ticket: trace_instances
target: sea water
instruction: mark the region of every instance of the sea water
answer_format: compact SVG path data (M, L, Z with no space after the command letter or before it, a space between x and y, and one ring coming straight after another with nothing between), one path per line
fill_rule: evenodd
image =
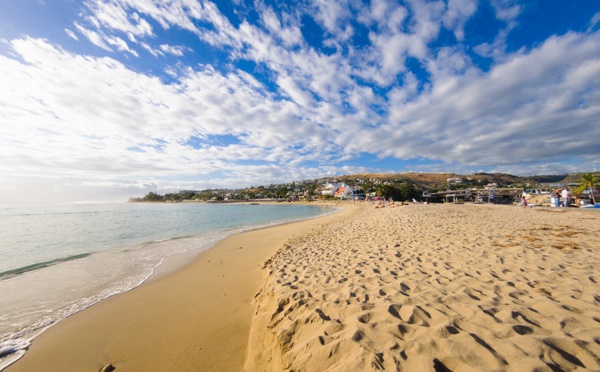
M318 216L333 212L330 208L286 204L263 205L239 204L126 203L114 204L44 204L9 203L0 205L0 371L22 356L34 337L56 322L105 298L131 289L143 283L167 257L193 250L200 252L210 248L215 242L231 234L259 227Z

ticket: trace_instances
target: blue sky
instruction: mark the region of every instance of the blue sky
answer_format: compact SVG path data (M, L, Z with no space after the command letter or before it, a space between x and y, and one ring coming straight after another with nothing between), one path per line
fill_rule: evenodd
M600 161L600 2L596 0L558 1L477 0L343 1L310 0L302 1L101 0L80 1L6 0L0 3L0 201L110 201L157 192L224 187L241 187L364 172L504 172L522 175L549 174L599 170Z

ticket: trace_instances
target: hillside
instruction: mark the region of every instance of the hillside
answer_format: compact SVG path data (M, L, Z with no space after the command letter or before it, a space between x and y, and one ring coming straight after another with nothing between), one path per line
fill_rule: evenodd
M471 184L484 186L489 183L495 183L501 186L519 185L522 186L527 184L534 186L542 182L560 182L568 178L567 175L556 175L550 176L546 175L521 177L508 174L496 173L478 173L466 175L462 175L453 173L417 173L407 172L409 173L387 174L359 174L337 177L337 179L353 184L358 180L364 180L375 179L390 182L408 182L428 190L447 186L447 180L451 178L459 178ZM579 175L571 175L570 178L576 179Z
M408 172L404 173L373 173L346 175L329 178L324 178L291 182L283 184L273 184L266 186L254 186L238 189L210 189L198 191L188 190L162 195L150 192L145 196L140 198L131 198L130 201L150 201L161 202L166 201L175 202L185 200L231 200L302 198L306 195L314 195L321 185L328 182L344 182L360 190L360 193L378 192L390 196L395 196L395 200L408 200L419 195L424 191L433 192L451 189L463 189L482 188L487 185L493 183L500 187L515 187L519 188L538 187L542 183L548 183L575 184L580 177L582 173L575 173L567 175L542 175L522 177L503 173L477 173L466 175L462 175L454 173L421 173ZM453 182L448 179L459 179L461 182ZM600 172L594 172L596 176L600 178Z

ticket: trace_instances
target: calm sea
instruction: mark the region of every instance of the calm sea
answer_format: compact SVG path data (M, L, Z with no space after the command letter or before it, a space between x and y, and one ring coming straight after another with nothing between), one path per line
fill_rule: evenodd
M132 289L148 279L166 257L194 250L200 252L209 248L217 241L228 235L258 227L314 217L333 212L330 208L286 204L266 205L234 204L149 204L133 203L111 204L41 204L11 203L0 205L0 370L22 356L33 338L54 323L107 297Z

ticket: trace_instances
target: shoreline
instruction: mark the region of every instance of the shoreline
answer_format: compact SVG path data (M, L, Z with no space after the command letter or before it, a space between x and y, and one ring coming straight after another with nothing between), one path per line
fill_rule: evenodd
M183 268L193 262L197 257L205 252L214 248L220 242L230 237L248 232L286 225L316 219L322 218L337 214L343 209L339 205L335 205L324 203L319 204L315 203L302 203L301 205L320 207L331 208L331 212L316 216L294 220L287 220L280 222L270 223L266 225L259 225L245 229L240 231L230 232L216 240L208 244L190 250L165 257L160 265L156 267L152 274L140 285L143 285L152 281L156 280L173 273ZM185 204L188 202L180 202ZM264 203L267 205L270 203Z
M600 368L600 279L595 269L600 263L600 215L575 209L518 208L514 206L445 204L380 206L346 202L341 212L307 220L253 230L227 237L184 267L130 291L108 299L57 324L34 341L27 355L6 371L57 370L98 371L110 365L118 370L246 371L449 370L568 370Z
M201 253L190 263L182 263L181 258L172 261L141 285L129 291L112 296L57 323L35 338L25 355L5 370L10 371L51 370L67 370L96 371L110 364L118 368L144 370L176 368L191 369L239 370L243 366L252 312L250 303L260 284L259 268L290 237L348 213L349 207L339 212L299 221L254 229L230 236L217 242L212 248ZM318 206L340 206L316 204L310 204Z
M249 226L230 224L235 227L211 232L202 232L196 235L185 234L176 236L167 232L163 234L157 230L158 235L171 235L166 238L159 237L129 244L123 244L112 250L92 252L58 259L36 265L44 269L38 271L36 267L27 272L23 277L8 281L1 281L2 289L8 294L0 302L0 308L6 309L1 323L3 332L0 347L0 370L4 370L23 356L33 340L46 330L66 318L114 295L128 291L183 267L204 251L211 248L219 241L229 236L247 231L326 215L335 212L336 208L323 209L317 203L315 211L321 210L319 215L308 217L293 217L299 213L293 211L282 213L284 215L292 214L289 218L281 217L276 221L268 221ZM306 210L306 206L295 205L285 209L298 208ZM9 322L13 318L20 322L21 327ZM254 210L247 208L248 212Z

